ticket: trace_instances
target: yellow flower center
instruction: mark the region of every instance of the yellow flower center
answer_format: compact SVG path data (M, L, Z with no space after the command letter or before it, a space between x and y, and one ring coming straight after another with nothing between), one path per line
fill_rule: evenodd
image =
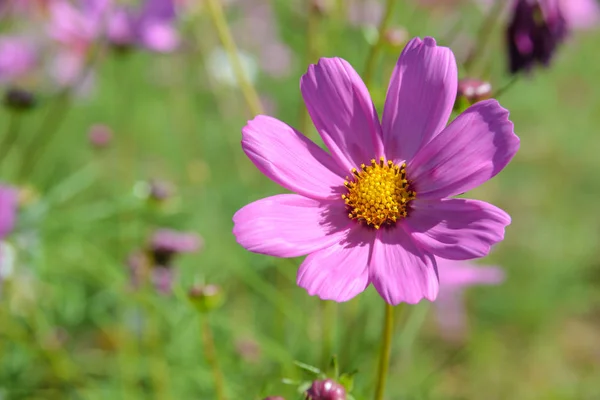
M406 177L406 163L396 165L391 161L385 162L382 156L378 163L373 158L370 165L361 164L361 170L352 169L352 179L346 177L344 184L349 191L341 196L349 210L349 218L364 222L368 225L378 229L384 225L393 225L398 220L407 216L408 203L416 197L415 191L411 190L410 185Z

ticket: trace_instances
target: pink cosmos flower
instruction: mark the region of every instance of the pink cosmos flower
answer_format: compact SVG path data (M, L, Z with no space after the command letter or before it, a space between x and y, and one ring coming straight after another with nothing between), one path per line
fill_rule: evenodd
M50 66L50 74L60 86L83 85L90 84L85 82L82 75L92 47L96 41L100 39L105 22L104 21L109 3L108 0L88 0L77 3L78 7L65 0L54 0L50 5L49 9L50 17L47 29L49 34L60 46Z
M258 169L278 184L298 194L283 194L259 200L244 207L235 214L233 232L238 242L249 251L280 257L308 256L299 268L297 284L322 299L346 301L361 293L371 282L388 304L417 303L423 298L434 300L438 292L438 279L434 255L450 259L470 259L487 255L492 245L502 240L510 218L504 211L483 201L451 198L484 183L502 170L518 150L519 144L507 111L493 99L474 104L447 126L457 92L457 65L451 49L437 46L434 38L413 38L403 50L391 77L381 123L365 85L349 63L339 58L323 58L301 78L300 88L310 115L330 154L284 123L268 116L259 115L243 128L242 148Z
M466 313L464 308L463 293L464 289L473 285L497 285L503 282L505 278L504 271L498 267L490 266L479 266L469 262L448 260L440 258L436 258L439 272L440 284L440 290L439 295L435 303L437 318L442 336L449 341L454 341L459 340L466 335L467 324Z
M19 37L7 36L0 36L0 83L6 83L22 77L30 73L37 66L37 53L34 45L28 39Z

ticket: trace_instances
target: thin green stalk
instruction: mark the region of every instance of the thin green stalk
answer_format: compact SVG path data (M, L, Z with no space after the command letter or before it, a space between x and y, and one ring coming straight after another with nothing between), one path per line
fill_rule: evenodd
M206 359L210 366L213 373L213 377L215 386L216 398L218 400L226 400L224 385L224 379L223 374L219 366L217 356L216 348L211 326L208 319L208 315L204 315L201 322L202 341Z
M334 334L336 319L336 303L332 301L320 301L321 314L322 324L321 322L322 332L321 366L324 367L328 365L334 351L333 349L334 345Z
M363 74L363 80L368 88L370 85L374 70L377 57L384 43L384 35L393 14L393 9L395 4L395 0L387 0L383 17L378 27L378 36L376 41L370 48L366 61Z
M497 19L501 16L503 8L506 3L504 0L496 0L481 25L477 35L477 40L475 46L469 54L463 65L468 74L472 72L471 69L473 64L484 51L492 35Z
M258 95L255 89L249 81L243 69L236 46L225 17L221 5L220 0L206 0L210 16L217 30L217 33L233 67L234 73L239 84L246 102L251 112L255 115L263 113L263 108Z
M7 130L1 143L0 144L0 166L10 151L17 139L20 131L21 123L21 115L17 112L11 110L9 113L9 118L8 123Z
M496 99L497 99L502 95L508 91L517 81L519 77L520 76L515 74L507 83L494 92L493 93L492 97Z
M318 55L317 42L319 17L318 12L318 8L309 1L306 1L307 7L306 36L306 65L310 64L315 62ZM300 106L301 110L300 117L300 131L306 135L307 135L310 128L310 124L311 120L304 102L300 101Z
M388 373L391 353L392 338L393 328L394 310L393 306L385 303L385 309L384 324L382 332L381 347L380 351L378 371L375 395L374 400L382 400L384 395L386 382Z
M49 144L58 131L67 114L70 103L70 90L64 89L57 97L43 119L39 129L33 137L23 153L24 157L21 164L18 174L18 179L23 180L31 175Z

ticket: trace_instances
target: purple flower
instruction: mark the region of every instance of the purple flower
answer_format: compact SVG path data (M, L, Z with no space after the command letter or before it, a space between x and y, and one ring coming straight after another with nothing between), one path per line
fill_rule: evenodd
M557 0L517 0L510 21L506 34L509 56L509 69L511 73L530 70L536 64L549 65L558 45L563 42L567 35L567 26L564 16Z
M202 240L196 233L184 233L168 229L160 229L153 234L150 246L155 265L165 266L169 266L173 256L179 253L197 252L202 247Z
M101 37L104 26L108 4L108 0L90 0L77 2L77 6L63 0L55 0L49 5L50 20L47 28L49 36L55 40L60 46L53 58L49 68L51 77L61 86L66 87L76 85L84 91L90 84L89 77L84 77L84 69L89 58L92 47Z
M600 6L596 0L551 0L554 7L558 6L560 9L568 28L573 30L582 29L589 29L597 26L600 22ZM496 0L478 0L476 1L488 10ZM512 0L507 3L512 3L514 8L518 0ZM548 0L537 0L545 3Z
M417 303L423 298L434 300L439 289L434 255L450 259L470 259L487 255L492 245L502 240L510 218L504 211L483 201L451 198L480 185L500 172L517 152L520 143L507 111L493 99L474 104L447 126L457 92L457 65L451 50L437 45L434 38L410 40L403 51L391 77L381 123L366 87L349 63L339 58L322 59L301 78L300 87L311 118L329 150L329 154L285 123L261 114L243 128L242 148L258 169L275 182L296 194L283 194L259 200L244 207L235 214L233 232L238 242L249 251L280 257L296 257L309 254L298 270L297 283L311 294L334 301L347 301L363 291L371 282L388 304Z
M159 52L170 52L176 49L179 43L179 37L174 25L176 21L175 6L173 0L146 0L143 4L140 9L131 9L120 7L115 7L111 12L108 18L107 34L110 41L117 46L140 46L152 51Z
M14 228L18 204L18 194L16 189L12 187L0 184L0 240L7 236Z
M37 53L34 45L27 38L8 36L0 36L0 83L9 83L30 73L37 65Z
M306 394L308 400L346 400L347 397L345 389L343 386L331 379L324 380L318 380L313 382L311 387L307 390Z
M459 340L465 336L467 327L466 314L463 302L463 292L465 288L474 285L496 285L502 283L505 278L504 271L498 267L488 266L478 266L472 263L464 261L456 261L437 258L436 259L439 270L440 286L439 296L435 303L437 317L441 333L443 337L450 341L454 341Z

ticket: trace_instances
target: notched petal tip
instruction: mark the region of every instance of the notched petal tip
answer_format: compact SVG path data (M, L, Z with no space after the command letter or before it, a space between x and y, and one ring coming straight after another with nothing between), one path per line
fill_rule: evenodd
M425 38L424 36L423 42L425 45L433 47L437 46L436 40L432 37L426 36Z

